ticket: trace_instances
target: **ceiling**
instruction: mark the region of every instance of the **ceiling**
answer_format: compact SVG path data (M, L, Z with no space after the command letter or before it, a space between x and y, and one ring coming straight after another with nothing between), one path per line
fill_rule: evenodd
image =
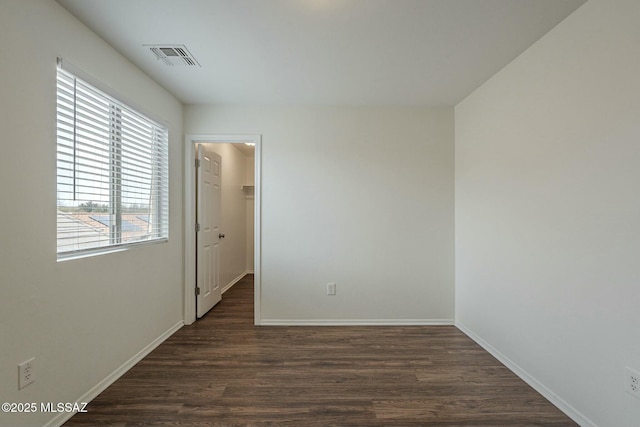
M455 105L580 6L586 0L180 0L56 0L64 7L185 104L272 105L425 106L450 106ZM201 66L168 66L152 54L147 45L185 45Z
M255 157L255 146L250 146L244 143L238 143L234 144L234 146L247 157Z

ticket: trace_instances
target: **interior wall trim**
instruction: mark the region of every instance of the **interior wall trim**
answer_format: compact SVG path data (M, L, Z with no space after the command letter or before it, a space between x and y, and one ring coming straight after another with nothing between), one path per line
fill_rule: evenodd
M513 361L469 329L459 322L455 322L455 326L462 332L488 352L515 374L548 400L555 406L582 427L598 427L594 422L589 419L567 402Z
M454 325L453 319L266 319L262 318L261 326L448 326Z
M238 282L242 279L248 274L250 274L246 271L242 273L241 274L226 285L221 289L221 293L223 294L226 292Z
M84 394L73 401L77 402L90 402L110 386L167 339L184 326L184 321L181 320L176 323L132 357ZM57 427L61 426L73 416L77 412L61 412L44 425L44 427Z

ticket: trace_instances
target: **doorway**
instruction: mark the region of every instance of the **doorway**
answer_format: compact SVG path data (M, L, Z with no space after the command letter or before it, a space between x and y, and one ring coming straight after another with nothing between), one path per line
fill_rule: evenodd
M239 144L253 144L255 152L253 166L254 186L251 193L253 200L253 243L254 303L254 324L259 325L260 321L261 270L260 266L261 232L261 135L209 135L189 135L185 138L184 215L185 250L184 322L187 326L196 320L196 175L195 170L196 144L218 144L222 143Z

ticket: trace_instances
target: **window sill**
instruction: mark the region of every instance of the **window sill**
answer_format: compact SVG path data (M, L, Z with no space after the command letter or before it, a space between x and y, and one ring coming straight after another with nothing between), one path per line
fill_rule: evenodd
M127 251L131 249L146 246L165 243L169 242L167 237L160 239L156 239L149 241L133 243L129 243L121 245L80 251L57 254L57 262L61 262L86 258L120 252Z

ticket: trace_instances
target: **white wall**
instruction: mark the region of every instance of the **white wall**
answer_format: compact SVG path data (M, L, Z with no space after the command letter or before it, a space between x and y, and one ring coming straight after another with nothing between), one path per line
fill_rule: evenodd
M178 102L51 0L3 0L0 5L0 53L4 59L0 87L0 121L2 153L0 157L0 199L2 203L0 227L0 394L3 402L74 402L155 339L182 321L182 216L181 211L182 107ZM56 56L65 58L155 115L167 119L170 132L170 243L137 248L124 252L57 263L56 258ZM56 415L41 413L16 415L0 413L0 425L23 426L43 425ZM18 392L17 364L35 355L36 382Z
M252 192L248 192L246 198L247 228L247 246L246 257L247 273L254 273L254 247L255 229L254 225L255 211L254 195ZM245 185L255 185L255 157L246 157L246 172Z
M236 148L234 143L210 143L203 144L205 151L219 154L222 158L221 201L222 206L221 219L221 232L225 234L225 238L221 242L219 278L221 288L225 288L247 272L247 212L246 193L241 189L246 182L247 157Z
M625 365L640 370L640 196L640 57L637 50L640 45L640 3L636 0L591 0L456 107L456 321L483 343L492 347L524 374L530 375L530 380L584 425L614 426L640 426L640 401L623 391Z
M185 110L185 133L262 134L262 322L384 321L410 321L453 320L453 109L387 108L258 108L188 106ZM326 282L337 282L337 296L329 297L325 293Z

